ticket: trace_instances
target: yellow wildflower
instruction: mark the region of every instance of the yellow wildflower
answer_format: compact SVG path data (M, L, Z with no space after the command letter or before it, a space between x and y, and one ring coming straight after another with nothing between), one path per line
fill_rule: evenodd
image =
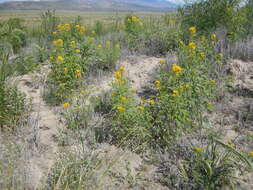
M168 22L169 25L173 25L175 22L173 20L169 19Z
M80 49L75 49L75 53L80 53L81 52Z
M155 84L158 88L161 84L161 83L158 79L156 82L155 80Z
M122 101L126 101L128 99L125 97L120 97L121 102Z
M142 101L140 102L144 102L145 100L146 99L142 97L140 100Z
M81 27L80 25L76 25L75 27L78 31L79 29L80 31Z
M68 108L70 105L71 104L67 102L66 101L63 105L64 108Z
M139 20L138 17L134 16L133 15L131 19L134 23L135 22Z
M70 31L71 29L71 28L70 24L64 24L64 30L66 31Z
M99 49L103 48L102 47L102 45L100 44L96 47Z
M78 69L74 71L76 72L75 73L77 77L81 77L81 71L82 70Z
M70 47L74 48L75 46L76 48L76 42L75 41L71 41L70 43Z
M63 40L61 39L57 39L59 40L54 40L53 43L54 46L61 46L59 47L63 46Z
M182 42L181 40L179 43L180 46L183 46L184 44L183 40Z
M165 64L166 61L163 59L162 59L158 62L161 64Z
M96 32L94 30L91 32L93 36L94 34L95 36Z
M191 27L190 26L189 31L192 35L196 34L197 30L196 27Z
M144 110L144 106L138 106L137 108L138 110L142 110L143 111Z
M200 55L201 57L205 57L205 53L203 52L201 52Z
M122 106L117 106L117 110L120 111L124 111L126 109Z
M215 34L211 34L211 38L212 40L216 40L217 39L217 35Z
M117 79L120 79L122 77L122 73L119 71L118 71L114 73L114 77Z
M188 46L190 50L195 50L196 48L196 44L194 42L190 42Z
M177 90L173 90L172 93L173 96L178 96L179 95L179 91Z
M64 71L67 72L68 70L67 66L66 68L65 66Z
M253 157L253 152L250 152L249 155Z
M64 59L63 56L57 56L57 61L59 62L63 62Z
M178 75L182 72L182 68L176 64L173 64L172 67L172 71L177 75Z
M53 35L57 35L57 32L52 32Z
M154 105L155 103L155 101L154 100L150 100L147 102L151 105Z
M194 146L193 149L195 151L199 153L203 151L203 149L199 147Z
M229 146L234 147L235 147L235 145L230 139L227 143Z
M207 103L210 107L213 103L209 101L208 103L207 101Z
M117 94L116 93L112 93L112 95L114 98Z
M124 72L125 71L125 67L123 66L121 66L119 70L121 71L119 72Z

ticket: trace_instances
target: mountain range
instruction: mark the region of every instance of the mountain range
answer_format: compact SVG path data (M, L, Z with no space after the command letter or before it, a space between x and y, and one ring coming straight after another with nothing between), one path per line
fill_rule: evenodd
M105 10L124 11L166 11L174 9L182 4L182 0L28 0L24 1L16 0L0 0L0 9L13 10L19 9L22 10L42 10L46 9L67 10L100 10L107 11Z

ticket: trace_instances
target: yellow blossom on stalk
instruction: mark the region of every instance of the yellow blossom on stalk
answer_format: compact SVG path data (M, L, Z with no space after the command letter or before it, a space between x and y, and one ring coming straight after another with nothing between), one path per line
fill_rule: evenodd
M70 31L71 29L71 28L70 24L64 24L64 30L66 31Z
M78 54L81 52L80 49L75 49L75 53L79 53Z
M230 139L227 143L229 146L234 147L235 147L235 145Z
M155 101L154 100L150 100L147 102L151 105L154 105L155 103Z
M64 71L67 72L68 70L67 66L66 68L65 66Z
M199 153L203 151L203 149L199 147L194 146L193 149L195 151Z
M102 47L102 45L100 44L96 47L99 49L103 48Z
M120 97L121 102L122 101L126 101L128 99L125 97Z
M95 36L96 32L94 30L91 32L93 36L94 34Z
M54 46L61 46L62 48L63 44L63 40L61 39L57 39L59 40L54 40L53 43Z
M203 52L201 52L200 55L201 57L205 57L205 53Z
M66 101L63 105L64 108L68 108L70 105L71 104L67 102Z
M196 48L196 44L194 42L190 42L188 45L189 49L191 50L195 50Z
M138 17L134 16L133 15L131 19L134 23L135 22L139 20Z
M125 66L121 66L119 70L120 72L124 72L125 70Z
M175 22L173 20L169 19L168 22L169 25L173 25Z
M181 40L179 43L180 46L183 46L184 44L183 40L182 42Z
M80 31L81 27L80 25L76 25L75 27L78 31L79 29Z
M117 79L120 79L122 77L122 73L119 71L118 71L114 73L114 77Z
M112 93L112 95L114 98L117 94L116 93Z
M57 35L57 32L52 32L53 35Z
M56 29L57 27L57 30L61 30L62 26L61 25L57 25Z
M75 41L71 41L70 43L70 47L74 48L75 46L76 48L76 42Z
M163 59L162 59L158 62L161 64L165 64L166 61Z
M142 110L143 111L145 109L144 106L138 106L137 108L138 110Z
M179 95L179 91L177 90L173 90L172 93L173 96L178 96Z
M124 111L126 109L122 106L117 106L117 110L120 111Z
M206 39L206 37L205 36L201 36L200 39L201 41L205 41Z
M191 27L190 26L189 31L192 35L196 34L197 30L196 27Z
M172 67L172 71L177 75L178 75L182 72L182 68L176 64L173 64Z
M75 73L77 77L81 77L81 71L82 70L78 69L74 71L76 72Z
M253 156L253 152L249 152L249 154L252 158Z
M212 40L216 40L217 39L217 35L215 34L211 34L211 38Z
M209 101L208 103L207 101L207 103L210 107L213 103Z
M158 79L156 82L155 80L155 84L158 88L161 84L161 83Z
M63 56L57 56L57 61L59 62L63 62L64 59Z

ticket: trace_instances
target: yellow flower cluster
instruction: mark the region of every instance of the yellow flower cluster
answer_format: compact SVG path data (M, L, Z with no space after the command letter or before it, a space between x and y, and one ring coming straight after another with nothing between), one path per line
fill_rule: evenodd
M125 97L120 97L120 100L123 102L127 100L127 98Z
M71 29L71 28L70 24L62 24L64 25L59 25L57 26L57 30L62 31L70 31Z
M125 111L125 108L122 106L117 106L117 110L120 111Z
M53 43L54 46L58 46L62 47L63 45L63 40L61 39L57 39L59 40L54 40Z
M253 157L253 152L250 152L249 155Z
M189 30L190 34L192 35L196 34L197 30L196 27L190 27Z
M79 54L81 52L80 49L75 49L75 53Z
M182 67L178 66L177 64L173 64L172 67L172 71L177 75L181 74L182 70Z
M70 107L70 103L66 102L63 104L64 109L65 108L66 108Z
M75 48L76 46L76 42L75 41L71 41L69 44L69 45L71 48Z
M203 149L199 147L194 146L193 149L195 151L199 153L203 151Z
M169 25L171 25L175 24L175 21L171 19L169 19L168 22Z
M162 58L159 62L159 64L165 64L166 61L163 59Z
M196 44L194 42L190 42L188 45L189 49L193 51L194 50L196 49Z
M177 90L173 90L172 92L172 96L178 96L179 95L179 91Z
M216 40L217 39L217 35L215 34L211 34L211 38L212 40Z
M78 78L81 77L81 71L82 70L78 69L74 71L76 72L75 73Z
M156 82L155 80L155 84L158 88L161 84L161 83L158 79Z
M86 31L84 30L86 30L84 26L78 25L75 26L76 30L80 31L82 33Z
M138 106L137 109L143 111L145 109L144 106Z
M63 56L57 56L57 62L63 62L64 59Z
M120 78L121 80L122 74L125 70L125 67L123 66L121 66L119 70L120 71L118 71L114 73L114 77L119 80Z
M151 105L154 105L155 103L155 101L154 100L150 100L147 102Z
M143 26L143 24L139 19L137 16L133 16L127 19L129 20L126 21L131 22L137 23L141 26Z

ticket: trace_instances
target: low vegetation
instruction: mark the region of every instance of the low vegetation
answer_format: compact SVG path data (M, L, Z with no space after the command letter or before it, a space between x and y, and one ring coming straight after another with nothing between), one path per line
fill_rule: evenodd
M215 190L227 188L234 189L244 183L252 183L253 146L244 146L238 143L239 149L227 135L217 133L227 124L220 122L218 126L212 123L215 113L222 101L230 95L242 99L247 95L237 96L232 93L230 82L236 81L230 76L228 47L252 37L253 1L209 0L184 5L175 13L170 13L151 18L143 17L133 13L127 15L123 18L117 18L107 27L103 21L96 21L89 25L85 25L81 17L77 17L68 22L58 17L55 11L48 11L40 15L41 23L34 29L23 26L21 19L9 19L0 23L0 141L10 135L18 139L17 144L23 142L19 138L27 133L17 134L22 130L27 131L31 122L27 116L29 105L28 97L19 90L12 81L18 76L28 76L32 73L43 75L46 81L39 81L35 86L43 85L43 98L39 99L47 109L57 108L61 122L64 126L53 137L52 143L55 149L61 148L57 157L50 161L49 173L45 175L40 185L40 189L102 189L109 184L126 182L126 189L141 188L140 181L144 179L138 175L150 167L162 174L143 180L170 189ZM159 56L160 60L153 75L147 77L152 83L145 84L145 89L135 89L133 85L135 81L129 77L132 65L124 65L124 61L130 55L138 55ZM114 162L103 161L101 146L106 145L122 151L129 151L141 160L141 166L135 167L142 170L134 176L129 160L123 173L112 173L111 168L119 160L116 156ZM0 174L10 181L15 172L4 174L4 160L0 155ZM0 180L0 188L13 189L16 184L9 182L5 183ZM32 137L37 148L38 131L42 128L47 132L46 126L40 126ZM251 128L245 129L248 138L252 137ZM38 91L24 91L30 94ZM248 113L252 112L250 103ZM232 58L237 58L237 54L233 54ZM246 94L252 94L251 88ZM246 119L238 114L242 121ZM106 156L110 151L104 150ZM48 72L42 74L40 70ZM251 185L244 189L251 189ZM100 78L101 85L97 84ZM112 181L105 184L108 179ZM171 61L171 56L176 59ZM174 171L169 170L174 167Z

